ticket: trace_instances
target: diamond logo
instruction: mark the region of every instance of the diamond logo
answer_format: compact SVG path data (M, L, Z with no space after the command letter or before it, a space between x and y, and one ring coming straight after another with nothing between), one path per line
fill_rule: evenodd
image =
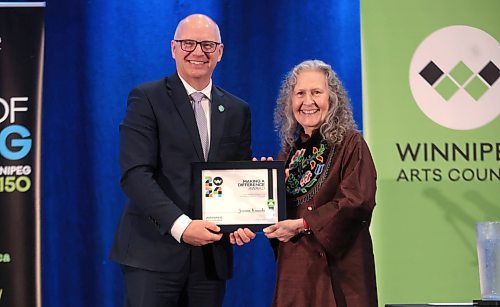
M420 71L420 74L431 86L444 74L442 70L432 61L431 61L426 65L422 71Z
M461 61L436 84L435 88L442 98L447 101L461 88L465 88L465 91L473 98L477 100L494 84L499 77L500 69L491 61L480 71L478 75L474 75L470 68ZM444 73L432 60L419 74L428 82L430 86L434 86L436 82Z
M479 29L467 26L458 25L442 28L432 33L422 41L414 53L410 67L409 78L411 91L417 105L428 118L440 125L447 128L457 130L469 130L481 127L496 119L500 113L500 80L500 45L497 40L487 33Z
M491 86L497 81L500 76L500 70L494 63L490 61L479 73L480 76Z
M473 74L473 73L461 60L452 70L450 73L450 77L451 77L461 86L463 86L466 82Z

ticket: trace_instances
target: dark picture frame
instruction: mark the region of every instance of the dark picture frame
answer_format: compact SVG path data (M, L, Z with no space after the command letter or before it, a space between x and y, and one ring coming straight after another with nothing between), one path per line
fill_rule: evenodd
M192 163L192 171L194 186L195 187L194 194L195 210L194 215L195 219L204 219L213 222L219 226L223 233L232 232L240 228L248 228L255 232L260 232L262 229L286 218L285 170L283 161L232 161L230 162L200 162ZM270 210L276 214L277 221L272 222L265 220L246 223L245 219L232 222L224 221L219 221L214 216L204 216L204 197L224 197L218 194L214 196L219 191L215 191L215 185L212 190L212 184L221 184L221 189L220 194L222 194L222 184L225 184L234 190L236 186L244 185L248 189L259 189L259 187L251 187L256 181L260 186L267 185L267 189L269 201L267 203L268 208L257 209L247 208L239 208L240 212L247 210L251 211ZM208 179L204 178L205 174L207 170L213 173L229 171L244 175L246 170L265 170L266 177L257 180L252 180L236 183L232 181L223 183L222 177L216 177ZM232 214L236 211L231 208Z

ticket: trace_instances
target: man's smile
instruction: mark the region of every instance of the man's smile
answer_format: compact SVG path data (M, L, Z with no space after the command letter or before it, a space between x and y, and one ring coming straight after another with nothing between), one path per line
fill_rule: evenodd
M186 60L190 63L196 65L200 65L208 63L208 61L202 61L190 60Z

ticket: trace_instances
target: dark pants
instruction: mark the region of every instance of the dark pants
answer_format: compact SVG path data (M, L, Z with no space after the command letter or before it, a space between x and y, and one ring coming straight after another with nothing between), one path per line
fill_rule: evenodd
M125 307L218 307L222 306L225 289L225 280L216 279L209 277L213 267L207 267L203 256L201 248L195 247L191 249L190 260L180 272L157 272L126 266L122 266L125 284Z

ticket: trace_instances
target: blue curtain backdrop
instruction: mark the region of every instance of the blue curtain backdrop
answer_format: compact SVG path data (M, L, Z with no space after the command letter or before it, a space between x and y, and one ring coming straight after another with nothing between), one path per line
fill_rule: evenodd
M47 0L43 115L42 178L43 306L122 306L123 286L119 267L108 259L111 242L122 207L126 200L119 187L118 148L118 125L124 114L128 92L134 85L171 74L175 69L169 48L176 25L181 18L192 13L204 13L212 17L220 26L225 47L223 59L217 67L214 82L249 102L252 110L254 156L275 155L279 148L272 122L274 104L283 75L296 64L307 59L321 59L331 64L343 81L353 102L355 118L361 128L361 73L359 19L359 2L351 0L321 0L223 1L107 0L103 1ZM225 306L269 306L274 288L275 268L272 252L265 237L260 235L250 245L235 248L235 276L228 284Z

